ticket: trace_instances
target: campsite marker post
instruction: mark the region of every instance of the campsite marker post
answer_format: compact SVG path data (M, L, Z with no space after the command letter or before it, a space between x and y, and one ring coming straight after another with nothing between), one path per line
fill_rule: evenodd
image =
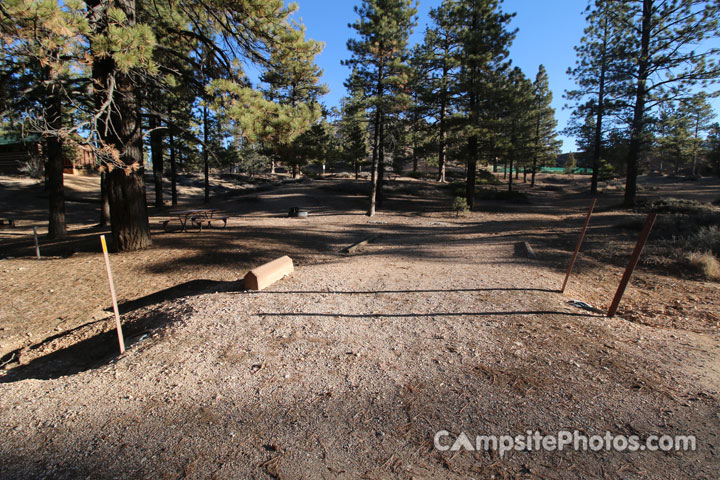
M612 303L607 315L610 318L614 317L618 309L621 300L634 270L638 262L643 249L649 237L657 216L657 213L650 213L647 217L646 222L631 256Z
M564 293L566 286L572 271L577 258L585 236L592 214L597 202L597 198L593 198L592 202L583 227L574 253L560 291Z
M38 260L41 259L38 237L37 232L37 227L33 227L34 239L35 242L36 256Z
M110 288L113 304L114 313L116 322L116 327L118 336L120 351L121 354L125 352L125 347L121 324L120 322L119 311L117 303L115 290L112 276L105 236L101 235L100 237L105 261L106 267Z

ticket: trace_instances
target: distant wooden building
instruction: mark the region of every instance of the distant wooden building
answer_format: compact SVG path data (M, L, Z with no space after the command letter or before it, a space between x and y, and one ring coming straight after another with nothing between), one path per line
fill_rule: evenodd
M0 173L7 174L17 174L21 173L21 168L32 161L38 161L44 163L44 156L41 137L36 135L31 135L24 137L10 136L0 137Z
M95 170L97 166L95 159L95 155L89 147L82 145L76 148L75 159L64 157L64 173L72 174L76 174Z
M18 174L23 173L23 167L32 162L39 162L40 165L44 165L46 161L43 139L37 135L29 135L23 138L15 136L0 137L0 174ZM76 174L95 170L97 166L94 153L88 146L77 146L75 155L69 156L65 155L63 161L63 172L67 174Z

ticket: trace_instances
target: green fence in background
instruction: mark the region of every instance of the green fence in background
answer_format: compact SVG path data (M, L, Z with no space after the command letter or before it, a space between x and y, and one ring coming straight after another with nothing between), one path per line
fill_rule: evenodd
M561 174L566 173L564 167L541 167L539 171L542 173ZM592 169L586 168L580 168L578 167L574 169L573 174L592 174ZM512 170L514 174L518 169L514 168ZM519 169L520 173L523 173L523 168ZM503 171L501 168L497 170L502 173ZM531 174L531 169L528 169L527 172ZM504 172L508 172L510 170L506 168Z
M543 173L564 174L566 170L562 167L542 167L540 171ZM585 168L578 168L580 167L574 169L573 174L591 174L593 169Z

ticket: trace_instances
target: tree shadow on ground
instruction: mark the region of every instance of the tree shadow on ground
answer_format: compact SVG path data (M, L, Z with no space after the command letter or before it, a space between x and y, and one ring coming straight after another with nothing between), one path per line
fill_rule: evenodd
M50 337L35 345L19 349L9 353L0 360L0 365L17 365L0 378L0 383L10 383L32 378L42 380L53 379L100 367L117 358L118 348L118 338L114 328L105 331L104 325L109 320L103 319ZM212 292L232 292L244 290L244 280L225 282L209 280L194 280L118 305L120 313L124 314L170 301ZM137 319L123 322L123 332L128 348L139 341L145 333L155 329L166 327L182 318L170 317L167 312L155 312L151 311ZM32 356L39 355L27 363L22 363L23 355ZM81 338L86 335L90 336L79 341L74 340L77 336ZM47 354L41 354L47 350L51 351ZM105 310L112 312L112 307Z
M235 281L220 281L199 279L186 282L151 294L143 297L119 304L118 307L121 315L130 312L146 307L156 305L168 301L199 295L210 292L236 292L245 291L244 280L242 279ZM108 307L105 311L112 311L112 307Z

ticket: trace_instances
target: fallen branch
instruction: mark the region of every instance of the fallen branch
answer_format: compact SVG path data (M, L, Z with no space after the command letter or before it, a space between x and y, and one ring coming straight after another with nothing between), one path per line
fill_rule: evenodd
M351 254L355 252L357 249L377 240L382 236L378 235L375 235L350 246L343 250L343 253Z

